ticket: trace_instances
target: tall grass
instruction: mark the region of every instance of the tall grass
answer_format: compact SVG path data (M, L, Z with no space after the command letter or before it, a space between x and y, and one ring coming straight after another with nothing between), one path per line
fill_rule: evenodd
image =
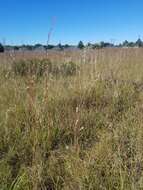
M55 57L49 54L49 59L43 58L38 59L33 55L22 58L18 54L13 63L8 57L1 57L0 74L0 189L5 190L70 190L75 189L79 190L112 189L131 190L143 188L143 124L143 90L142 76L143 72L142 57L142 49L133 49L129 50L115 49L106 49L108 50L88 51L83 63L81 57L81 52L61 53L55 53ZM4 60L10 61L4 64Z

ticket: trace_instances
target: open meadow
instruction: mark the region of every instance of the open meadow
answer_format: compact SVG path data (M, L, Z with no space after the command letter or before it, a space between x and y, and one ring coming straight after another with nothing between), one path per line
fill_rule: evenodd
M0 190L143 190L143 48L106 48L93 50L88 49L73 51L51 51L47 54L44 52L7 52L0 54Z

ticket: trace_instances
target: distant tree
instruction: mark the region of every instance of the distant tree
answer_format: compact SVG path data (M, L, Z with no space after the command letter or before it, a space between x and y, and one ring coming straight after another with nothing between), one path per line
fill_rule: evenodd
M0 42L0 53L3 53L4 51L4 47Z
M104 47L114 47L114 44L107 42L105 42L104 45Z
M50 45L50 43L48 46L44 46L45 49L53 49L54 47L54 45Z
M100 44L99 43L95 43L94 45L93 43L93 49L100 49Z
M92 45L89 41L87 44L87 47L91 47Z
M33 49L33 46L31 45L26 45L26 49L30 51L34 50Z
M64 48L69 48L70 47L67 43L66 45L65 43Z
M100 43L100 48L104 48L105 46L105 44L102 40Z
M128 47L129 45L129 43L126 39L123 43L124 48L125 47Z
M59 49L62 50L64 49L61 43L59 43L58 46Z
M89 42L90 43L87 43L86 47L91 48L93 48L93 44Z
M56 46L53 45L49 45L49 48L52 49Z
M19 47L18 46L14 46L13 49L15 50L19 50Z
M143 45L143 43L141 39L140 38L136 41L136 45L139 47L142 47Z
M130 47L134 47L136 44L133 42L129 42L128 45Z
M79 42L77 47L80 49L83 49L85 47L83 42L81 41Z
M36 44L34 45L34 49L35 49L39 48L43 46L42 44Z

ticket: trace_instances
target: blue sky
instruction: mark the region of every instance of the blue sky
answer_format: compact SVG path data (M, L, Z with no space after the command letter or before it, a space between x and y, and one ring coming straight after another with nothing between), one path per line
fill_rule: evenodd
M0 0L0 41L6 41L7 44L28 44L41 43L46 44L47 39L49 30L52 24L50 23L54 23L54 28L53 32L51 36L50 43L55 44L60 42L64 44L67 43L73 44L77 44L80 39L86 43L89 42L98 42L102 40L106 41L110 41L113 39L118 42L125 40L136 40L140 34L143 39L143 0Z

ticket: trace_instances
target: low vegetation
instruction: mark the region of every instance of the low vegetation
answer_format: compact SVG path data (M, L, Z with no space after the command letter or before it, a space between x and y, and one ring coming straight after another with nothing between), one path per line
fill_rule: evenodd
M107 189L114 190L139 190L143 188L143 153L142 149L143 145L143 89L142 76L143 72L142 57L142 49L124 50L114 50L98 50L94 52L90 51L83 55L74 55L69 61L64 57L59 60L47 58L37 59L20 59L14 58L14 61L3 64L5 58L8 62L8 57L0 57L1 62L0 67L0 189L5 190L94 190L98 189L103 190Z
M78 65L73 62L63 63L54 63L52 62L48 59L32 59L28 60L17 60L13 62L11 71L13 71L14 75L24 76L33 75L38 78L43 76L46 74L58 77L59 76L65 76L74 75L78 69Z

